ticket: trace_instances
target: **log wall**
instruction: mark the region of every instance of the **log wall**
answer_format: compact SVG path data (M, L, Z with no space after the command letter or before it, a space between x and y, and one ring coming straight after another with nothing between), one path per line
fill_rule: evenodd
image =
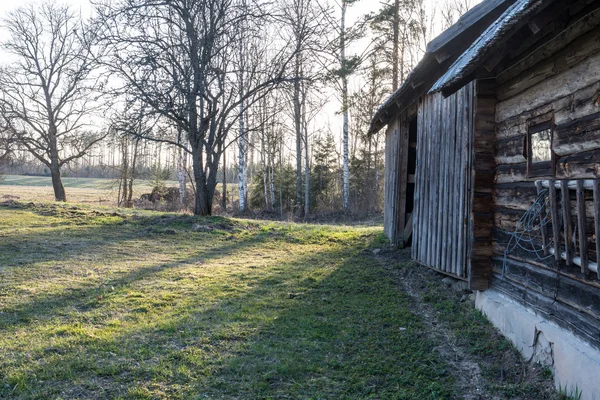
M421 99L418 112L417 164L415 179L415 207L413 217L413 237L412 256L417 262L450 275L467 280L467 262L469 242L469 229L468 225L471 209L471 170L472 148L474 84L469 84L455 94L444 99L441 94L427 95Z
M537 195L535 179L527 176L526 139L529 126L551 119L554 123L553 148L557 160L555 178L559 180L574 179L600 179L600 28L590 29L570 27L570 34L562 34L538 52L544 53L530 55L526 60L501 73L497 78L495 117L495 143L494 160L496 164L493 198L493 273L492 286L535 310L546 317L600 347L600 310L597 305L600 300L600 283L596 274L552 258L542 261L526 253L516 252L504 255L509 240L518 220L533 203ZM577 223L577 210L587 210L587 216L592 215L595 208L593 196L567 194L565 198L573 213L573 223ZM590 249L595 248L597 223L592 219L585 221L585 213L580 211L586 237ZM554 198L550 201L559 208L562 201ZM556 235L557 230L550 226L548 235ZM590 250L590 260L597 259L595 252ZM572 32L582 32L578 37Z

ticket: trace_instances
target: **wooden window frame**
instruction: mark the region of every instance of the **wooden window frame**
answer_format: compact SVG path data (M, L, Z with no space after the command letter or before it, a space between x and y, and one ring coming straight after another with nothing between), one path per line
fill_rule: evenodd
M532 178L547 177L551 178L555 177L556 171L556 156L553 150L553 144L554 130L555 126L553 120L547 120L549 121L529 125L527 135L526 146L527 174L528 178ZM551 160L543 162L532 163L532 143L531 139L532 135L550 129L550 140Z

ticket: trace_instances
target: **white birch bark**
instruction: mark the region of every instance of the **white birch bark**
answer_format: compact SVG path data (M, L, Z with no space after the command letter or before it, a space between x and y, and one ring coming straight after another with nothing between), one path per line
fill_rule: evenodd
M349 151L348 147L349 137L349 124L348 101L348 81L346 71L343 71L342 76L342 100L343 122L343 203L343 208L348 210L349 204ZM346 18L347 2L344 0L342 1L341 34L340 46L342 70L346 68L346 25Z

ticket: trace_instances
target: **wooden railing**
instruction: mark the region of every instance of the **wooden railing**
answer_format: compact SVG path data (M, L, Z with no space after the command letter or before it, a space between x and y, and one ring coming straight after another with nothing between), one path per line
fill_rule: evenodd
M545 251L554 255L556 261L564 260L567 266L576 265L580 267L583 274L587 274L591 271L598 274L598 259L600 252L600 180L540 180L535 182L539 194L546 187L548 191L549 205L552 224L551 238L546 225L542 224L542 240ZM596 263L590 260L590 252L588 240L588 233L586 203L586 192L593 192L593 220L595 243ZM573 225L573 219L571 201L571 192L575 192L575 206L576 226ZM560 221L562 215L562 225L554 222Z

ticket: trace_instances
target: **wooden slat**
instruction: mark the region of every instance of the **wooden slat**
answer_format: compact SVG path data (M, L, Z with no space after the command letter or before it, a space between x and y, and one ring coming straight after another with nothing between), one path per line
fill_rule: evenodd
M596 253L596 262L600 265L600 180L595 180L593 188L594 206L594 220Z
M422 247L421 262L428 265L429 259L428 259L430 244L429 237L430 199L429 200L430 188L429 172L431 161L431 142L432 138L430 133L431 131L431 96L426 96L424 100L424 137L425 146L422 152L426 161L423 171L423 197L422 201L423 213L423 217L420 223L422 230L421 241Z
M548 235L547 226L543 224L541 226L542 239L544 250L544 254L548 255ZM540 181L536 181L535 186L536 184L537 192L538 196L539 196L543 189L542 182ZM542 218L546 215L546 211L545 204L542 204L541 215L540 219L541 218ZM559 238L555 237L554 239L556 242Z
M435 218L434 213L435 208L434 205L434 199L436 196L435 189L435 185L433 181L432 172L434 168L434 163L436 160L434 155L436 152L436 135L434 134L435 126L436 107L435 94L430 97L429 124L429 131L428 133L430 145L429 158L430 156L430 164L428 172L429 178L429 196L427 207L429 208L428 219L427 239L428 243L427 264L429 266L433 266L433 256L435 251L434 234L433 236L434 228L434 222Z
M557 198L556 187L552 184L549 190L550 204L552 219L553 239L554 237L553 245L555 260L560 261L561 260L560 253L560 228L558 223L559 219L558 205Z
M563 180L561 182L562 201L563 221L563 225L565 241L565 260L568 267L572 265L573 252L572 247L573 232L572 221L570 199L569 190L567 181Z
M405 244L405 238L403 237L403 233L406 223L406 205L408 169L408 152L409 130L408 122L404 114L399 119L398 160L398 167L397 182L398 188L396 229L397 233L396 238L398 244L404 249Z
M577 212L578 226L579 248L581 263L581 273L588 274L588 252L587 233L584 186L582 180L578 180L576 195L577 197Z
M421 176L422 159L419 152L422 147L422 131L423 133L422 124L422 120L423 116L422 111L422 105L419 101L419 105L417 117L417 134L416 155L416 162L415 175L413 178L415 184L414 199L414 207L412 221L413 219L413 238L411 252L412 259L419 260L418 254L420 244L419 239L419 227L418 222L420 219L420 189L421 185L420 181L414 178Z
M460 228L461 224L460 207L460 193L462 189L462 184L461 184L463 175L462 170L462 160L463 156L462 145L462 134L464 129L465 103L465 88L456 93L458 97L457 104L456 136L455 147L455 160L456 158L454 169L456 175L455 182L453 208L453 242L454 240L453 268L455 271L459 271L460 259L460 249L461 245L460 238Z
M456 160L456 118L458 106L457 105L460 98L460 93L458 93L453 95L453 106L450 112L450 130L448 133L449 140L448 145L449 156L448 161L449 176L448 185L448 192L449 199L447 211L447 225L446 230L448 251L446 256L449 269L454 271L454 256L456 249L454 233L455 219L454 220L455 200L455 191L457 175L455 166Z
M468 167L469 163L468 156L468 134L471 129L471 120L470 115L472 112L472 84L468 84L464 89L464 104L462 115L459 117L463 120L460 135L460 145L458 148L461 155L460 176L459 199L459 233L457 245L458 258L458 262L456 266L457 270L457 275L463 275L466 258L466 226L467 222L466 207L466 194L468 181L467 180L470 175Z
M448 264L445 258L446 254L446 247L447 241L444 232L446 224L447 214L447 207L448 195L446 187L448 169L447 166L447 149L448 127L447 116L449 112L449 99L445 99L440 96L440 130L438 133L440 136L440 161L438 186L439 184L438 221L437 235L438 237L438 266L447 272L448 268Z

